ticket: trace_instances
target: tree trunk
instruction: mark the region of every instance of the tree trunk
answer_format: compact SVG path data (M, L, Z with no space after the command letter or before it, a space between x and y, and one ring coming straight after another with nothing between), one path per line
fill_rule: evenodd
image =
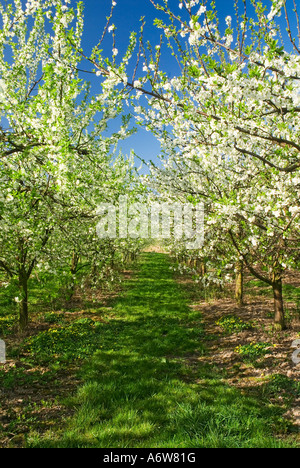
M20 296L19 309L19 325L21 330L24 330L28 325L29 314L28 313L28 276L24 270L22 269L19 273L19 289L21 297Z
M78 254L74 251L73 252L72 257L70 270L72 277L72 282L69 287L69 291L68 298L69 302L73 297L75 292L75 278L77 271L78 266L80 258Z
M275 316L274 318L275 326L280 329L283 330L286 328L284 308L282 278L276 271L274 274L273 272L273 283L272 285L274 297L274 308Z
M80 258L75 251L73 251L71 263L71 267L70 270L72 275L74 275L76 274L79 261Z
M244 304L244 264L242 260L240 260L237 265L236 284L235 298L238 304L241 306Z

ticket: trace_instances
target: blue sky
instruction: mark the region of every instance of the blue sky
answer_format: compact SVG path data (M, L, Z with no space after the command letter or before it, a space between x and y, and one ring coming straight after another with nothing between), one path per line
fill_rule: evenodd
M143 15L146 19L145 36L145 40L149 40L152 46L158 45L161 31L156 29L153 25L153 20L161 15L162 18L166 19L164 15L156 10L150 2L150 0L116 0L117 4L112 22L116 27L116 46L119 51L119 58L125 52L128 44L130 32L134 31L138 32L140 28L140 19ZM111 0L83 0L84 6L85 24L83 46L84 50L90 52L93 46L98 43L111 8ZM157 156L160 151L160 145L151 133L139 128L138 133L122 143L121 147L124 154L129 154L132 148L142 159L157 161ZM234 17L234 0L216 0L216 5L221 23L225 25L225 20L226 16L230 15ZM165 60L163 64L164 70L172 77L178 73L175 62ZM111 33L103 43L104 53L111 57L112 42ZM85 79L92 81L92 91L97 92L98 86L100 86L100 79L86 74ZM179 0L169 0L169 4L172 9L179 12ZM271 0L264 0L263 2L270 10ZM289 7L292 14L293 4L292 0ZM240 2L241 13L243 13L243 2ZM72 5L76 5L76 0L72 0ZM251 15L251 10L248 10L248 14ZM116 127L116 123L112 124Z
M140 19L143 15L146 19L145 34L145 40L149 40L152 46L158 45L161 31L154 28L153 23L154 19L160 16L166 20L163 14L157 11L150 2L149 0L116 0L117 5L114 11L112 22L116 27L116 47L118 48L120 58L126 50L128 44L129 36L132 31L138 32L140 28ZM83 46L85 50L90 51L98 41L102 34L106 19L110 12L111 4L111 0L84 0L85 9L84 7L85 24ZM122 152L129 155L131 148L143 159L157 161L157 156L160 151L160 145L152 134L140 128L137 133L121 144ZM229 14L234 15L233 4L233 0L226 1L222 0L217 0L217 7L221 17L224 18ZM164 62L164 69L172 78L178 71L175 62ZM112 42L111 35L109 35L103 44L104 48L104 54L111 55ZM91 81L93 85L92 90L97 92L98 83L97 78L86 75L86 79ZM179 12L179 0L170 0L169 3L171 7ZM72 4L76 5L76 1L72 0Z
M145 33L147 38L155 45L159 42L159 34L153 26L153 21L157 15L156 11L149 0L117 0L117 5L114 11L112 22L116 27L116 46L119 51L120 58L126 50L129 40L130 33L134 31L138 32L140 28L140 17L146 16L146 28ZM110 12L111 4L111 0L85 0L84 3L85 28L83 46L85 50L91 50L92 46L97 43L102 34L106 19ZM120 147L125 154L129 154L132 148L138 156L146 160L156 160L160 150L160 145L151 133L139 128L137 133L121 143ZM104 53L111 57L112 41L111 33L103 44L104 48ZM93 82L92 90L97 92L98 82L96 78L91 80L90 76L86 77ZM141 165L138 161L136 165Z
M133 31L139 32L140 28L140 19L143 15L146 18L145 39L149 40L153 46L159 43L161 31L156 30L153 26L154 19L158 16L157 12L149 0L117 0L117 5L114 11L112 22L116 27L116 46L119 51L120 58L126 50L129 40L130 33ZM84 0L85 29L83 45L85 49L90 50L92 46L96 44L103 31L103 27L110 12L111 0ZM157 161L157 156L160 151L160 145L152 134L140 128L137 133L121 144L122 151L128 155L132 148L138 156L146 160L152 160ZM107 39L104 43L104 52L111 56L111 46L112 42L111 35L108 35ZM169 70L167 66L168 73L173 76L178 71L170 65ZM97 91L97 80L93 79L93 90ZM178 6L179 1L173 0L175 6ZM141 164L137 160L137 165Z

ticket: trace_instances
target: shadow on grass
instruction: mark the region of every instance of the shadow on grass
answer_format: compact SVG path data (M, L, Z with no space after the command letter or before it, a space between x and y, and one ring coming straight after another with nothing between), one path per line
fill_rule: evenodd
M213 366L204 366L196 359L206 351L203 345L203 328L194 328L193 323L201 323L199 312L189 310L183 293L173 279L168 257L162 254L148 253L141 258L139 275L127 284L125 294L116 301L113 311L114 319L99 328L99 349L82 370L83 384L75 397L69 399L69 404L75 408L75 413L60 434L47 434L42 438L32 436L28 443L30 447L132 448L233 447L279 447L290 446L274 436L274 432L280 432L281 410L240 394L237 390L225 385Z

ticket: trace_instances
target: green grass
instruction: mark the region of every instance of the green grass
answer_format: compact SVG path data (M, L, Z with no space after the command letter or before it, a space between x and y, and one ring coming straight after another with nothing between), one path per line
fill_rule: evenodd
M287 324L291 323L294 319L299 320L300 316L300 288L284 282L283 285L283 291L285 314ZM251 295L255 297L259 296L263 296L273 298L272 288L268 286L263 282L255 279L253 279L244 284L247 290L247 294ZM268 315L269 319L273 317L273 310Z
M256 279L252 279L245 284L248 294L252 294L256 296L258 295L262 295L270 297L274 297L273 296L272 288L261 281ZM300 289L290 284L283 282L283 293L285 301L299 303L300 305Z
M254 365L259 365L258 359L266 355L272 347L272 343L262 342L252 342L247 344L236 347L235 352L239 354L245 362L248 362L253 364Z
M168 257L162 254L151 253L142 255L138 275L125 284L123 296L116 300L110 320L96 326L98 349L81 370L82 384L75 396L69 398L67 404L74 409L74 415L62 429L47 433L43 436L32 434L28 437L27 446L47 448L65 447L72 448L186 448L205 447L210 448L289 447L294 445L286 436L290 429L283 417L284 410L261 399L244 395L224 382L222 372L213 365L203 365L196 359L206 353L204 331L201 324L201 315L187 306L187 297L174 280Z
M42 364L50 363L55 361L60 364L90 357L99 347L99 322L94 322L92 319L87 318L77 320L69 325L62 327L55 327L42 332L35 336L31 337L25 341L23 349L28 352L35 362Z
M240 318L233 315L227 315L216 321L216 323L226 334L238 333L245 330L250 330L253 328L253 324L249 322L246 322L241 319Z

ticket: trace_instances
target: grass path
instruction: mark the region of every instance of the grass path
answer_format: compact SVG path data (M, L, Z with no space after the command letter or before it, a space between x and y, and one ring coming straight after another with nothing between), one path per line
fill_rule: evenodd
M240 394L238 390L226 385L212 364L206 367L196 359L205 353L205 335L199 313L189 309L187 297L174 280L168 257L157 253L146 253L140 260L138 274L127 282L123 296L116 300L110 320L101 325L99 335L99 349L82 370L83 385L79 388L76 396L69 401L77 410L60 434L49 434L41 440L31 440L31 446L38 447L152 448L239 447L280 447L289 446L273 434L280 430L281 410Z

